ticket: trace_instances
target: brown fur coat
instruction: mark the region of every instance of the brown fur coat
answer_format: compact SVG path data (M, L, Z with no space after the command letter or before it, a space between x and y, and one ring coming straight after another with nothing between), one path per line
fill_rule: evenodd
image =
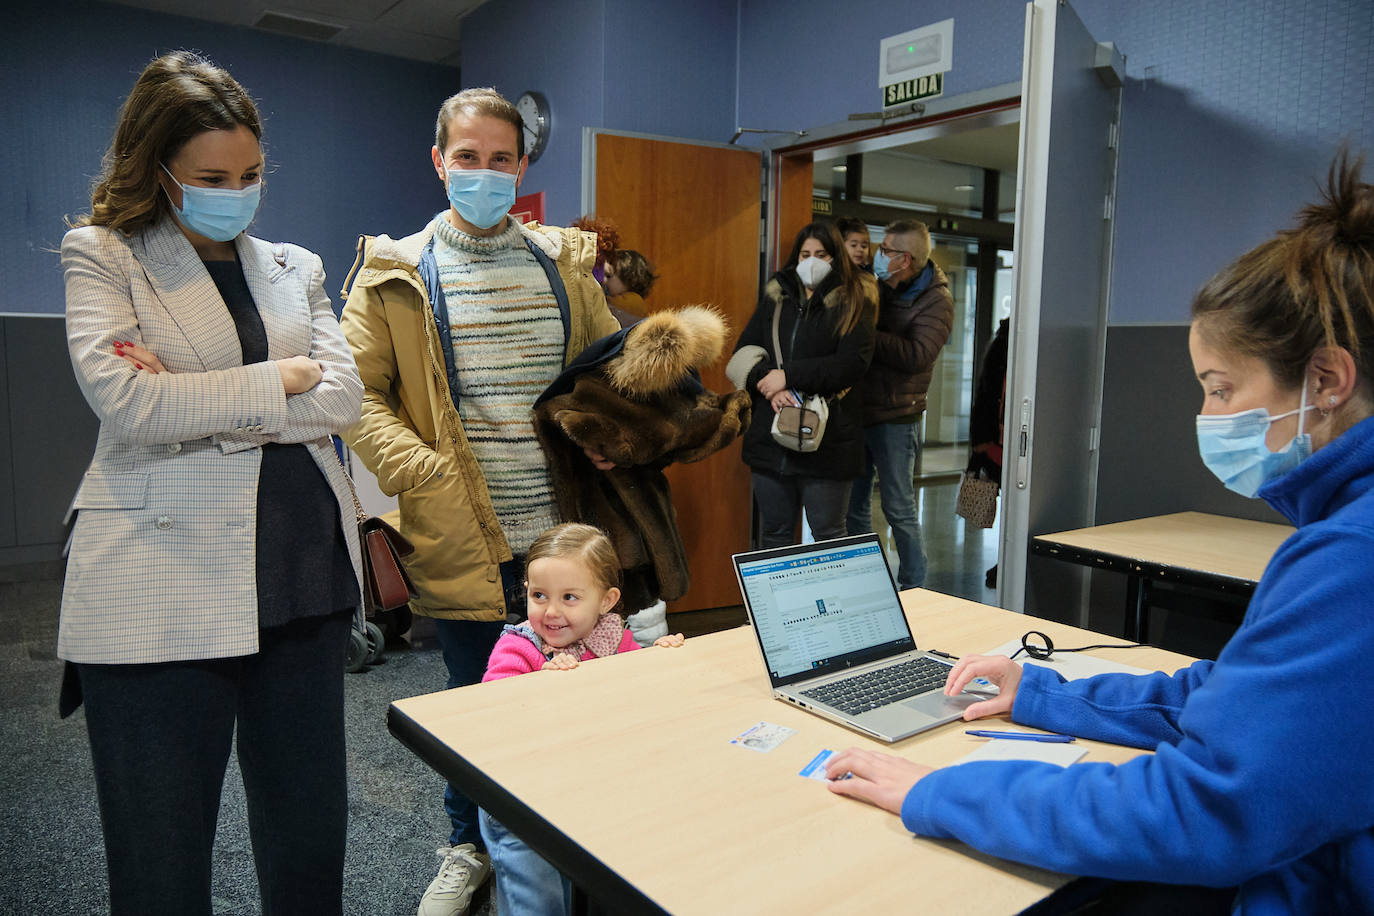
M687 593L689 570L664 469L670 463L699 461L732 442L749 423L750 403L745 391L716 395L701 384L694 370L718 360L729 332L723 318L709 308L695 306L657 312L635 325L592 345L568 367L535 405L535 429L548 457L560 519L597 525L609 534L623 566L623 613L630 614L662 599L671 601ZM585 447L616 463L614 470L597 471L583 452Z

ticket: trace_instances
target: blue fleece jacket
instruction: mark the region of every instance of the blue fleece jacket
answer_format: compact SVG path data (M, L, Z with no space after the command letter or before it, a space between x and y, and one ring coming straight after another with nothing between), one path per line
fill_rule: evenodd
M916 784L903 802L902 819L907 828L922 835L953 838L1000 857L1072 874L1116 879L1240 887L1236 910L1243 914L1374 913L1374 697L1367 683L1374 660L1374 423L1374 417L1361 422L1288 473L1261 488L1260 495L1298 527L1271 559L1242 623L1215 663L1202 660L1170 676L1110 674L1068 683L1047 669L1027 664L1011 715L1015 722L1156 751L1123 764L1083 763L1063 769L1046 764L979 762L938 770Z

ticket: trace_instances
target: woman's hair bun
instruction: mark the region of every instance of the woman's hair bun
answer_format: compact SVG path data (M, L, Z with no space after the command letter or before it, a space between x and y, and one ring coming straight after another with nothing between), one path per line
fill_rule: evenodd
M1305 206L1300 213L1299 233L1315 235L1314 242L1352 246L1374 252L1374 187L1361 179L1364 156L1352 157L1348 149L1343 148L1332 162L1326 185L1322 192L1322 201Z

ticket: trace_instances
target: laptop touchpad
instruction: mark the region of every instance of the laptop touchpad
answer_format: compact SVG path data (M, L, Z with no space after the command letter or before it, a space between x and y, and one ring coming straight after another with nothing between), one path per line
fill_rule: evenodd
M938 717L961 714L967 707L986 698L964 693L954 697L948 697L938 690L904 701L903 706Z

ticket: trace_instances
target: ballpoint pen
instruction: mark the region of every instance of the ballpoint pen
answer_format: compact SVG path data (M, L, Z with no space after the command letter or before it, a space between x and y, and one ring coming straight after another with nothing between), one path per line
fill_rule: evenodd
M967 735L979 737L1035 741L1053 743L1067 743L1075 741L1074 737L1069 735L987 730L965 730Z

